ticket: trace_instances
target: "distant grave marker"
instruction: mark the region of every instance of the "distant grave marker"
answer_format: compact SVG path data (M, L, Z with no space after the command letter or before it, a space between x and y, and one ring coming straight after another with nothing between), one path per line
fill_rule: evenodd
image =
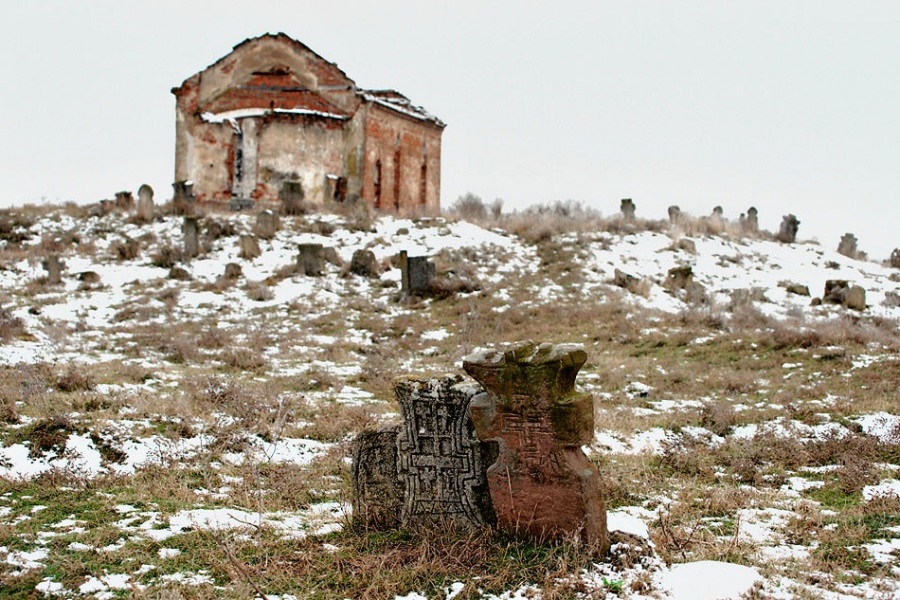
M182 229L183 235L183 256L185 260L189 260L195 257L199 254L199 223L197 217L185 216Z
M154 193L153 188L146 184L142 184L138 190L137 219L141 222L146 223L152 221L154 217L154 203L153 199Z

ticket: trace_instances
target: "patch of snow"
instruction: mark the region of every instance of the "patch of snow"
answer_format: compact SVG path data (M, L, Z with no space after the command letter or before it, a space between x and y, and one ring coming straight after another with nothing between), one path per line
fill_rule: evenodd
M729 563L713 561L700 561L691 563L675 564L669 570L661 572L656 581L659 587L669 592L671 598L679 600L736 600L751 590L762 578L755 568Z

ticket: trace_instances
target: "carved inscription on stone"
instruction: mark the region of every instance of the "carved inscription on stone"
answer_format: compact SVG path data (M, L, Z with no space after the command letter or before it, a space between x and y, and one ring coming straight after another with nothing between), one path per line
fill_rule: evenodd
M471 398L478 390L477 386L463 383L460 376L447 376L439 379L421 380L413 378L400 378L395 381L395 393L403 414L403 423L397 440L398 458L398 471L404 482L405 492L402 520L407 525L425 524L437 521L461 521L476 525L485 525L484 507L487 491L484 470L481 458L481 445L475 436L468 414L468 405Z
M463 364L464 370L483 385L486 391L474 397L470 406L470 413L479 439L499 443L499 458L488 468L487 475L493 508L499 528L539 541L577 536L601 549L609 546L605 507L601 493L599 474L580 448L593 437L593 400L590 394L575 392L575 376L586 360L585 351L573 346L523 343L503 352L491 351L468 357Z
M464 528L479 528L494 521L485 473L486 466L496 457L495 445L480 442L475 435L467 410L471 399L480 389L477 385L463 382L462 376L454 375L434 379L398 378L394 383L394 391L402 411L402 423L394 429L361 433L355 442L353 471L354 501L354 519L370 527L449 525Z

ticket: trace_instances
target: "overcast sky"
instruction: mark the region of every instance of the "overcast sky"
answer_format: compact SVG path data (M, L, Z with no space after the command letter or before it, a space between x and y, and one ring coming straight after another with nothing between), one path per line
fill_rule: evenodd
M800 218L800 238L814 238L834 249L842 232L853 231L874 258L886 258L900 243L900 1L813 1L495 2L488 1L232 1L0 0L0 61L1 207L37 201L95 201L149 182L161 199L170 197L174 168L174 99L169 90L224 55L245 38L282 30L338 65L362 88L395 88L444 120L441 204L447 206L468 190L489 201L501 197L509 210L552 200L581 200L607 214L617 213L620 198L633 197L640 217L664 218L671 203L694 215L707 215L718 204L734 219L752 205L758 208L762 227L776 230L783 214L794 213Z

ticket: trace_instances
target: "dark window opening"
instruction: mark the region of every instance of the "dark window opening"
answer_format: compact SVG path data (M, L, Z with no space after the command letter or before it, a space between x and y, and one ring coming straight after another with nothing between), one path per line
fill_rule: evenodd
M380 159L375 162L374 185L374 204L375 208L380 209L381 207L381 178L382 164Z
M394 164L394 208L398 213L400 209L401 171L401 153L399 145L395 151Z
M423 163L420 170L420 188L419 192L420 198L420 204L424 207L427 203L427 163Z

